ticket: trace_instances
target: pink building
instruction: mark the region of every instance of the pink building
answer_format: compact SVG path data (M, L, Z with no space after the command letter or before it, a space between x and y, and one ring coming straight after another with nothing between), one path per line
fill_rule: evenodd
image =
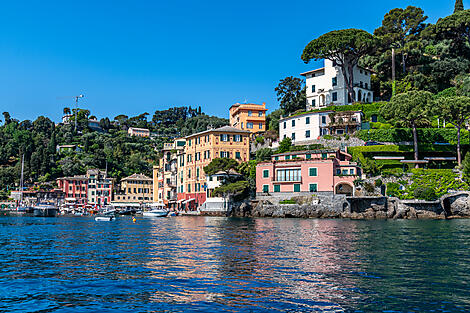
M289 152L273 155L271 161L266 161L258 164L256 170L256 189L257 195L278 194L290 194L295 195L317 193L328 193L353 195L355 190L353 181L360 177L360 169L356 163L351 162L351 155L341 151L331 150L316 150L310 151Z

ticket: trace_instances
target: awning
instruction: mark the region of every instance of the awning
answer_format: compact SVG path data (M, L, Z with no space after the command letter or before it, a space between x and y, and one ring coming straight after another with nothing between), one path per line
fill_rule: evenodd
M193 198L186 200L182 202L183 204L193 201L195 201L195 199Z
M76 198L65 198L66 201L76 201Z
M181 199L176 202L178 203L183 203L181 202L185 201L185 199Z

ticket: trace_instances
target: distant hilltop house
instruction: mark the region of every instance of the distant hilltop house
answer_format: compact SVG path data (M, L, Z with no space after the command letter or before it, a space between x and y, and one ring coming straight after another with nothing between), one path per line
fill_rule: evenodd
M230 125L235 128L249 131L253 133L262 132L266 131L266 111L267 111L265 103L259 104L244 104L236 103L230 107Z
M77 145L57 145L56 148L56 152L60 154L66 152L82 152L82 148Z
M150 131L149 129L141 128L130 127L128 130L128 135L131 136L146 137L150 137Z
M355 99L350 99L341 68L336 63L330 60L324 60L325 67L303 73L300 74L306 77L306 94L307 102L306 106L307 110L312 110L332 105L342 105L351 104L354 100L358 102L369 103L373 101L373 93L371 89L371 71L362 67L355 66L353 70L354 88L354 93Z
M336 135L351 134L360 129L361 129L363 112L357 111L345 111L337 112L327 110L329 111L315 112L308 112L279 119L279 132L280 140L287 138L291 139L293 143L297 145L306 144L310 141L318 139L318 137L326 135Z

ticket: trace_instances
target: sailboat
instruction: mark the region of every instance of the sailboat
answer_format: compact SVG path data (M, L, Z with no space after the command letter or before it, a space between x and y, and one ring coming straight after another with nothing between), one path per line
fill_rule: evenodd
M20 181L20 198L18 202L18 206L16 208L15 213L19 214L32 213L32 208L25 206L23 202L24 181L24 153L22 156L21 172Z

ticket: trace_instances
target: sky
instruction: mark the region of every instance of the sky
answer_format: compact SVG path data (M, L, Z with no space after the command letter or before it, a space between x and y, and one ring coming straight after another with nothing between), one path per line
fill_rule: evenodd
M422 7L430 23L453 12L454 0L389 1L365 0L310 1L298 0L284 1L270 0L205 1L107 0L54 1L48 0L37 1L20 0L0 2L0 112L8 111L13 118L33 120L41 114L59 122L64 107L74 107L74 96L83 94L79 107L90 109L92 116L112 118L120 114L132 116L147 112L153 115L154 111L176 106L201 106L204 113L228 118L228 108L236 102L265 103L270 111L279 107L274 89L282 78L320 67L321 63L306 64L299 58L306 44L324 33L337 29L358 28L373 32L381 23L383 16L393 8L411 5ZM469 1L464 1L465 8L470 7Z

